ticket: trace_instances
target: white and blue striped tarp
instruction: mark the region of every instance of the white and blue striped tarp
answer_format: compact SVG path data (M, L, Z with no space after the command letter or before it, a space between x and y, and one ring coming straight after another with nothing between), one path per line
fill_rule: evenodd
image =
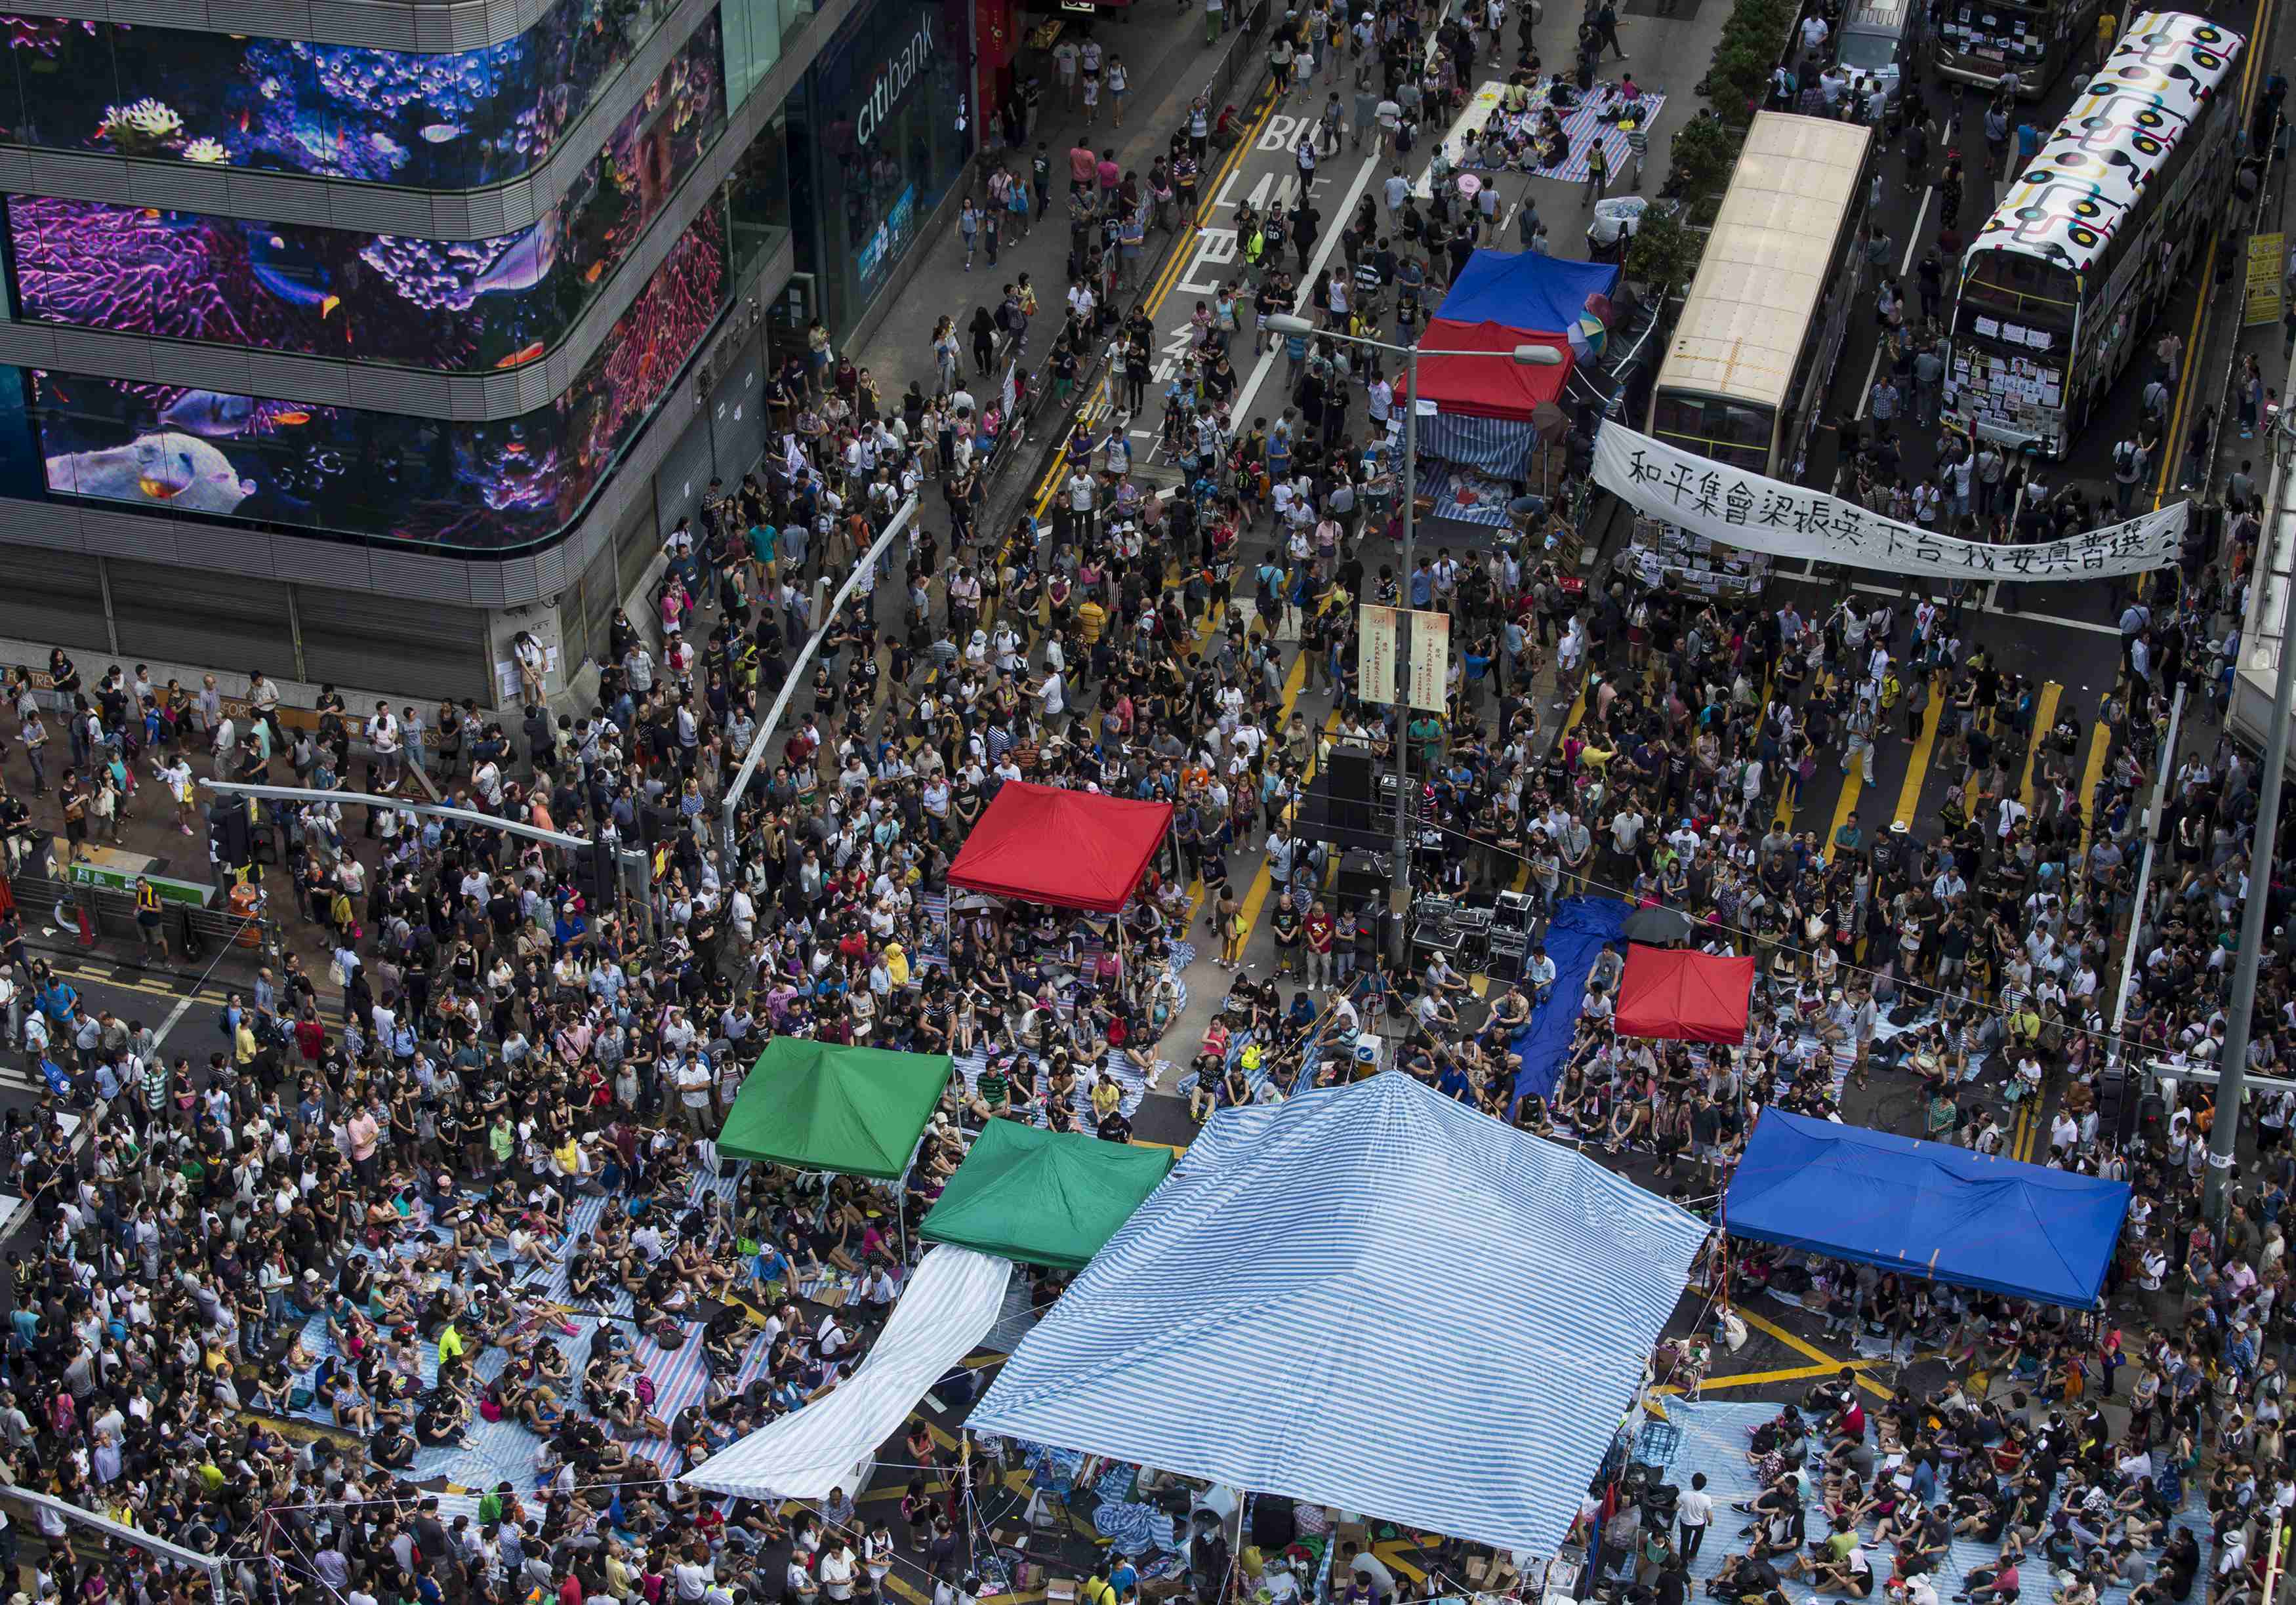
M756 1431L684 1474L683 1481L703 1489L755 1498L824 1499L839 1486L853 1486L852 1467L871 1459L880 1445L893 1437L936 1380L961 1362L996 1322L1013 1269L1011 1262L972 1250L942 1244L926 1253L864 1363L830 1393Z
M1215 1115L1172 1172L1022 1342L968 1423L975 1430L1117 1457L1186 1476L1293 1496L1504 1548L1553 1554L1563 1542L1709 1230L1702 1221L1572 1152L1515 1131L1394 1071L1354 1085Z
M1538 437L1530 420L1477 416L1446 411L1419 420L1416 449L1421 458L1461 464L1493 478L1512 481L1529 479Z
M1433 502L1430 516L1505 528L1513 522L1506 508L1515 495L1513 481L1498 481L1449 463L1437 463L1429 465L1434 471L1421 473L1420 490Z

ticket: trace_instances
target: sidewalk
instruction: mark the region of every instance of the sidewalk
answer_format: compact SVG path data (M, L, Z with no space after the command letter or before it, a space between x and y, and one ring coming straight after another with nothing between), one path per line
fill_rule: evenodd
M1019 240L1006 239L994 261L980 249L968 273L963 239L954 229L923 248L930 253L906 306L888 318L852 359L872 373L888 404L895 406L913 378L930 394L936 388L931 332L942 315L953 318L963 351L963 373L972 376L970 323L976 307L996 312L1005 285L1028 274L1039 306L1019 360L1033 369L1046 356L1064 320L1069 280L1069 151L1082 138L1095 152L1113 148L1119 166L1144 178L1154 158L1166 150L1195 94L1205 90L1237 36L1235 6L1226 13L1232 24L1215 44L1206 45L1203 14L1196 5L1176 12L1173 0L1141 0L1126 12L1069 24L1100 42L1111 61L1121 59L1130 83L1121 128L1114 126L1112 102L1104 92L1095 121L1087 126L1083 109L1065 103L1047 53L1044 92L1027 146L984 152L974 161L974 195L986 206L988 174L999 163L1028 183L1036 144L1041 142L1052 167L1048 203ZM1124 299L1127 309L1153 281L1175 236L1151 231ZM1056 425L1040 415L1034 432L1039 440L1050 438ZM1215 96L1210 110L1216 119L1223 102Z

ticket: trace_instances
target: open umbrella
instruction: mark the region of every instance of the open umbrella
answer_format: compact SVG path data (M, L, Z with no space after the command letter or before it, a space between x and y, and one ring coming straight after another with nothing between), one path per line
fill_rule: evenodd
M1693 928L1693 922L1687 915L1676 909L1660 906L1642 908L1628 917L1621 929L1621 935L1629 941L1657 945L1663 945L1686 940Z

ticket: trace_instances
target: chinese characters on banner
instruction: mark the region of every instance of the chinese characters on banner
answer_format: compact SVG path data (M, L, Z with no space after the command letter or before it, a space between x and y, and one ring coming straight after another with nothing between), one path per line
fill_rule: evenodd
M2248 249L2244 325L2271 324L2281 321L2283 315L2283 270L2284 234L2259 233L2249 237Z
M1358 696L1366 702L1390 706L1399 700L1398 667L1397 659L1398 609L1366 602L1359 607Z
M1391 705L1406 700L1398 651L1398 629L1405 618L1410 620L1408 707L1439 714L1445 712L1449 656L1449 616L1441 612L1412 610L1366 603L1359 606L1358 695L1366 702Z
M1447 711L1447 686L1449 660L1450 619L1448 614L1434 611L1414 611L1411 616L1409 705L1414 708L1440 715Z
M2169 565L2177 560L2189 506L2183 502L2068 540L1998 546L1946 536L1882 517L1853 503L1720 463L1612 423L1604 424L1595 443L1595 481L1644 515L1742 549L1890 572L1948 579L2074 581L2134 575Z

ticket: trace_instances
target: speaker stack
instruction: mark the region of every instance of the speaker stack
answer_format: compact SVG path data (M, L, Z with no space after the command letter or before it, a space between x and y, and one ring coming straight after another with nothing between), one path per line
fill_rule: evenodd
M1389 843L1389 830L1374 801L1377 792L1377 763L1372 749L1359 742L1335 743L1304 799L1301 812L1302 833L1347 852L1380 853Z

